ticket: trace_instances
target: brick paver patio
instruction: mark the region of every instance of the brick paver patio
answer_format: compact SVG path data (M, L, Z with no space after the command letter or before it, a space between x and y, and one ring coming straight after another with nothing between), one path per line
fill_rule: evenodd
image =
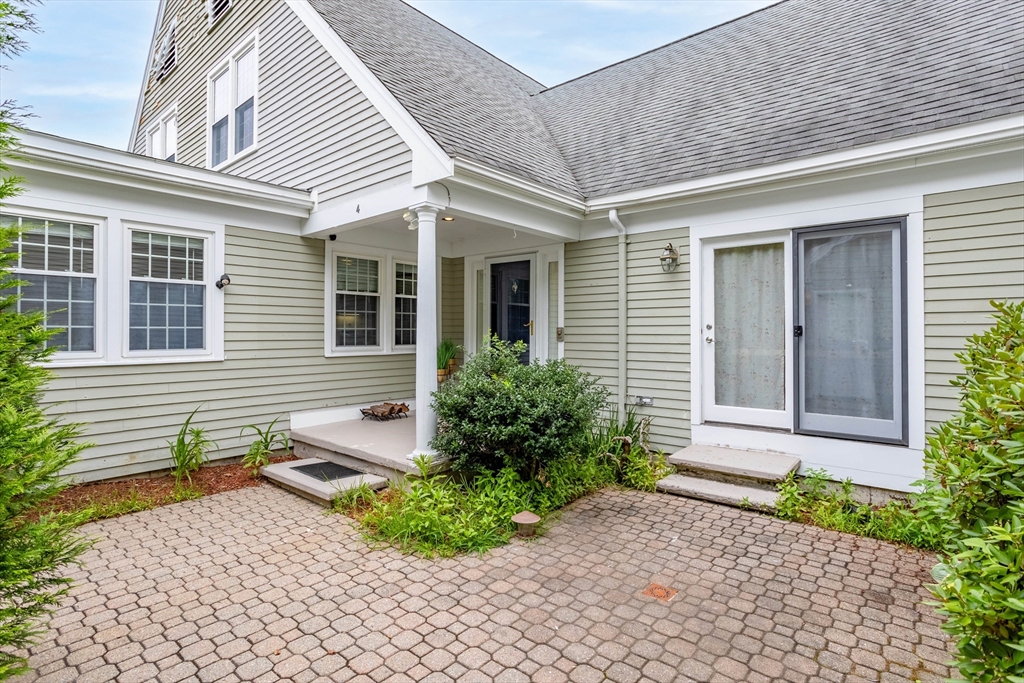
M609 490L573 505L539 541L515 543L485 555L433 562L366 547L349 520L275 488L260 486L92 524L85 531L102 539L86 556L72 597L53 619L50 631L31 656L37 672L24 681L408 681L777 681L938 681L947 675L948 643L931 608L921 604L932 559L929 555L728 508L663 495ZM679 592L666 602L641 594L653 582Z

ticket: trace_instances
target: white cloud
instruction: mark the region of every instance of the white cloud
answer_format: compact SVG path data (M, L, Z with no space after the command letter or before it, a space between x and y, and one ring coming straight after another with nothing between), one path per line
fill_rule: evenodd
M86 83L84 84L49 85L29 85L24 90L25 95L40 97L55 97L126 101L135 101L138 96L139 88L138 84L109 83Z

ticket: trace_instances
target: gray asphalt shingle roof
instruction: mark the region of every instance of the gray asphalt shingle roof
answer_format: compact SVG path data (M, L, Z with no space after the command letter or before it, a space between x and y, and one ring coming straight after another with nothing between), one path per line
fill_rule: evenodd
M593 197L828 152L1024 110L1024 14L1020 0L857 0L789 0L546 90L542 86L485 51L398 0L311 0L312 4L448 154L470 158L574 194Z
M540 116L531 106L530 97L544 86L399 0L310 0L314 8L420 124L449 155L466 157L579 196L578 185Z

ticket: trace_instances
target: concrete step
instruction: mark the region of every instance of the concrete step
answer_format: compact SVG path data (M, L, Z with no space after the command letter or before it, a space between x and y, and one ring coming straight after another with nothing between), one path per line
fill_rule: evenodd
M375 490L385 487L388 483L388 479L383 477L356 471L339 472L337 477L329 474L322 476L317 476L314 471L333 464L329 461L317 458L306 458L298 460L273 464L261 468L260 473L271 482L296 494L323 505L330 506L333 499L345 491L364 484ZM305 473L298 468L307 468ZM314 472L310 472L308 468L313 468Z
M658 481L656 485L657 490L676 495L744 508L770 511L774 511L778 493L772 490L717 481L679 474L672 474Z
M735 449L704 445L690 445L670 456L667 461L675 467L679 473L741 483L745 480L751 480L762 485L773 485L783 480L800 467L800 460L794 457L775 453Z

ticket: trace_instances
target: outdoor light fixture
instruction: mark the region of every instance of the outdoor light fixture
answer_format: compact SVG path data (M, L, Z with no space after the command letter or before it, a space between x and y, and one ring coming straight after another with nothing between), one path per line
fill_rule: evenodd
M660 261L663 271L667 273L672 272L675 270L678 264L679 254L672 244L668 242L660 257Z
M222 274L215 284L218 289L222 289L231 283L230 277L226 274Z
M451 216L444 216L443 218L442 216L442 221L448 222L452 222L456 219L455 218Z
M415 212L411 211L406 211L403 215L403 219L408 222L409 226L409 230L418 230L418 216Z

